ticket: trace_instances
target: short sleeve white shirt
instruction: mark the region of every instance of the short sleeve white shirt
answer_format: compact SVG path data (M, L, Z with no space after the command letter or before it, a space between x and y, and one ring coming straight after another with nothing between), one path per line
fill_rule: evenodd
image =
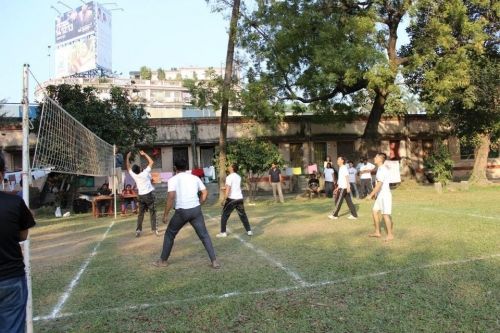
M175 209L189 209L194 208L200 205L198 194L198 192L206 189L205 185L202 182L199 177L189 174L185 172L181 172L176 175L168 180L168 192L176 192L176 196Z
M351 168L348 168L349 176L349 182L351 183L355 183L356 181L356 179L357 169L353 167L349 167Z
M359 167L360 172L360 179L371 179L371 170L372 172L375 168L376 167L372 164L368 162L365 166L365 164L361 164L360 169ZM370 173L361 173L363 171L370 171Z
M384 165L383 165L378 168L376 175L376 179L377 181L382 183L382 186L379 194L388 193L390 192L389 173L389 172L388 168Z
M347 183L347 179L349 175L348 168L346 165L344 165L339 168L338 178L338 187L343 189L347 189L348 185Z
M151 169L149 166L141 172L142 173L136 174L130 169L128 170L130 175L134 180L137 186L139 196L140 195L145 195L155 190L151 182L152 177L151 176Z
M332 182L334 182L334 169L332 168L326 168L324 171L325 181Z
M228 196L229 199L235 199L233 200L243 199L242 191L241 190L241 177L236 173L232 173L226 177L226 183L225 181L226 186L230 186L230 192Z

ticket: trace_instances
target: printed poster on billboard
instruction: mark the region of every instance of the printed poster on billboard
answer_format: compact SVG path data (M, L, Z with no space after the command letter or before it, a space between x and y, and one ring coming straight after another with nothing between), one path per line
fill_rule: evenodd
M56 25L55 32L55 40L56 44L65 42L78 37L91 33L95 31L95 22L94 18L95 12L95 6L93 2L89 2L75 9L65 13L57 17L55 25Z
M63 77L92 70L97 67L96 60L96 37L92 35L56 47L55 58L56 63L55 67L56 77Z

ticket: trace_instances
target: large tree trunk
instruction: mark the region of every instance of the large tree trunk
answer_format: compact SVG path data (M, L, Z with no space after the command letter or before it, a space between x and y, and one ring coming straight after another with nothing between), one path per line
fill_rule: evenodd
M486 175L488 156L490 149L491 139L489 134L480 134L480 144L476 147L475 152L474 166L473 167L472 173L469 179L469 182L479 184L488 184L489 182Z
M378 127L383 113L385 109L385 104L387 96L386 92L380 89L377 89L375 99L370 112L365 129L363 136L363 143L361 149L361 154L366 157L371 158L375 153L379 151L379 136Z
M240 0L234 0L233 5L230 23L229 37L227 50L224 80L223 87L224 92L221 110L220 125L219 148L220 149L219 156L219 169L218 173L219 185L219 201L221 202L224 198L224 191L221 189L224 187L226 175L226 152L227 130L229 103L229 94L231 87L233 69L234 53L236 34L237 25L239 17Z

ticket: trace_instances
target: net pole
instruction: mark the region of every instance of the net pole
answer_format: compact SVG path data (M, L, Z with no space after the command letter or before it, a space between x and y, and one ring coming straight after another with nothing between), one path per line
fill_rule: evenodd
M28 86L29 88L28 78L29 64L24 64L23 73L23 111L22 130L23 134L22 161L22 178L23 184L22 188L23 192L23 199L29 208L29 174L30 170L29 157L29 119L28 115L29 109L29 97ZM29 236L23 243L24 260L28 293L26 308L26 333L33 333L32 295L31 276L30 253L30 241Z
M113 148L113 189L115 193L114 194L114 217L116 220L117 216L117 198L119 194L118 195L117 187L117 183L116 164L116 146L114 143Z

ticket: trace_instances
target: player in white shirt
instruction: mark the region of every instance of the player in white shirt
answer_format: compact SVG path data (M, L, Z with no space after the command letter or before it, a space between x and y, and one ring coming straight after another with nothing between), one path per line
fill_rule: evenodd
M241 178L237 172L239 168L237 164L233 163L227 168L230 174L226 177L225 186L225 199L223 202L223 209L221 219L221 232L215 236L218 237L227 237L226 227L228 219L235 208L246 231L249 236L253 234L250 227L249 221L244 208L243 197L241 189Z
M380 224L380 218L379 214L381 213L386 226L387 234L385 241L389 241L393 239L393 224L391 216L392 210L392 195L390 190L389 175L389 169L384 164L387 157L385 153L379 153L375 156L374 161L378 168L376 176L376 185L372 192L369 194L368 199L373 199L376 195L376 200L373 209L373 217L375 232L369 235L371 237L381 237Z
M168 180L168 192L166 205L163 219L163 223L167 223L168 215L173 206L175 200L175 212L169 223L166 231L164 237L162 252L159 260L156 261L152 264L159 267L164 267L168 265L167 261L170 255L174 242L175 237L185 224L189 222L202 242L209 256L213 268L218 269L220 266L216 259L215 252L209 235L206 226L201 208L201 204L206 200L208 193L205 186L201 181L199 177L192 175L186 172L187 166L187 162L182 159L174 163L176 168L177 174ZM200 191L202 196L197 196Z
M338 180L338 187L337 191L339 191L337 199L335 203L335 208L332 214L327 217L333 219L338 219L338 215L344 199L345 199L347 203L351 213L347 219L356 220L358 216L354 205L352 201L350 193L351 191L349 179L349 174L347 165L345 165L346 161L343 156L339 156L337 160L337 164L339 165Z
M155 200L154 191L155 190L151 182L151 170L154 162L151 157L141 150L139 153L147 159L148 163L147 167L143 170L137 165L130 166L130 160L131 152L128 153L126 157L126 166L130 176L134 179L138 189L138 198L139 210L136 228L136 237L140 236L142 231L142 227L145 211L149 209L150 215L152 233L158 236L160 235L157 229Z
M359 196L360 198L364 198L373 190L372 183L372 176L371 174L374 169L375 171L375 165L372 164L367 161L367 158L362 158L361 162L357 167L359 171L360 179L360 192Z

